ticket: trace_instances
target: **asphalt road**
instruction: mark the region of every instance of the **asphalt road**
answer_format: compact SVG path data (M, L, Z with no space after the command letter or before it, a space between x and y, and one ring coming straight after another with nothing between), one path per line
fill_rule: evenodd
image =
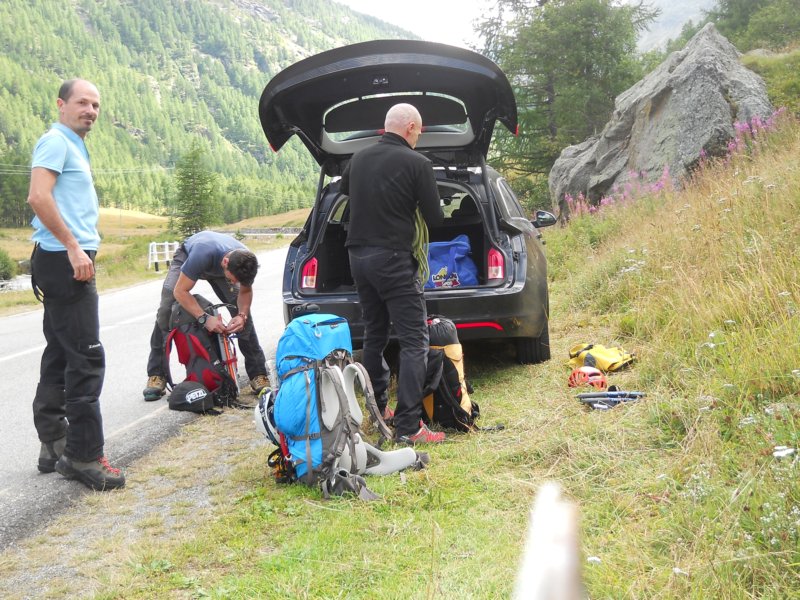
M42 330L42 309L0 319L0 368L4 374L0 402L2 417L0 421L0 550L33 533L90 490L79 483L66 480L58 474L42 474L36 469L40 445L33 425L31 405L38 381L39 362L44 345ZM178 431L193 415L168 410L166 401L144 402L141 393L147 378L146 371L149 342L162 283L158 280L100 295L101 340L105 347L107 366L101 403L106 441L105 451L113 465L124 467ZM281 284L286 248L259 254L260 271L254 285L254 304L252 314L262 346L268 358L274 358L277 342L284 328L281 304ZM215 296L207 283L200 281L193 290L216 302ZM240 380L245 381L243 360L240 360Z

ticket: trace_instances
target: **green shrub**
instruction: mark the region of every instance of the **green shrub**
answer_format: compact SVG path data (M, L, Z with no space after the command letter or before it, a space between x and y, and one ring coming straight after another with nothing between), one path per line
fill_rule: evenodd
M16 276L17 272L17 266L15 262L4 250L0 249L0 280L9 280Z

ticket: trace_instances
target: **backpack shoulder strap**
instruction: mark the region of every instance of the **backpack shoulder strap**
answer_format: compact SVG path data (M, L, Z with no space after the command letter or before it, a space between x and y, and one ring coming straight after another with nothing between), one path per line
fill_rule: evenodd
M381 413L377 405L374 393L369 376L361 363L353 362L346 366L343 373L345 393L351 405L351 412L354 412L353 405L358 409L358 413L362 414L355 398L355 381L358 380L365 398L365 404L371 421L381 437L378 443L379 448L384 440L388 440L392 438L392 432L386 424ZM359 420L360 422L363 418L363 414Z
M335 433L333 441L327 451L327 455L323 457L323 469L334 467L347 445L352 458L351 470L354 474L358 469L355 446L358 442L359 427L360 423L355 421L356 416L351 412L351 407L345 389L344 377L341 369L336 365L323 365L320 369L317 389L320 399L321 420L327 429ZM328 479L334 472L323 472ZM357 414L363 418L359 407Z
M172 345L176 334L177 329L171 329L165 342L164 354L163 365L162 363L165 378L170 389L174 386L174 383L171 375L170 362L170 357Z

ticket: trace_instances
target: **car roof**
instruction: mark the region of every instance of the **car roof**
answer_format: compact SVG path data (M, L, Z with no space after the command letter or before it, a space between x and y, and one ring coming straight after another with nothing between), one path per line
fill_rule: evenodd
M356 151L377 140L383 132L383 124L387 109L399 102L410 102L420 111L423 121L423 131L416 149L429 153L456 153L476 162L478 156L486 156L496 120L514 134L517 130L517 107L509 81L496 63L475 52L439 43L408 40L378 40L350 45L324 52L300 61L278 73L265 87L259 103L259 115L263 130L273 150L277 151L296 133L317 161L330 174L341 172L341 166Z

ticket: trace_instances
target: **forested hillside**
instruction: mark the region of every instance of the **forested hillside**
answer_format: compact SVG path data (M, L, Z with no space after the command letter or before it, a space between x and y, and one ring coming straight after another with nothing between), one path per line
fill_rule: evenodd
M1 0L0 11L0 225L13 226L28 223L26 199L30 156L35 141L57 117L55 99L60 82L78 76L95 82L101 93L101 118L87 140L102 205L138 209L157 214L169 213L171 173L177 161L198 141L204 150L209 169L220 175L225 222L297 208L310 202L316 180L313 163L295 139L276 154L269 149L258 121L257 104L261 91L274 73L303 57L344 44L371 39L409 37L413 35L325 0Z

